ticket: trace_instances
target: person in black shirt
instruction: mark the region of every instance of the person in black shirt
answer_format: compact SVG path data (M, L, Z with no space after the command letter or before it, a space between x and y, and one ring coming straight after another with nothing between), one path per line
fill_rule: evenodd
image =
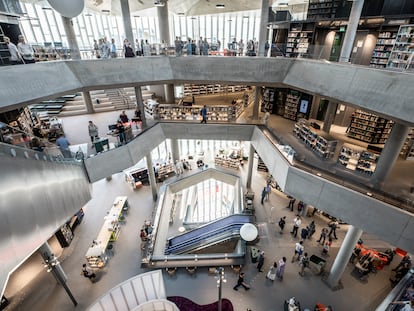
M121 122L119 121L117 122L117 126L116 128L118 132L120 144L126 143L125 129Z

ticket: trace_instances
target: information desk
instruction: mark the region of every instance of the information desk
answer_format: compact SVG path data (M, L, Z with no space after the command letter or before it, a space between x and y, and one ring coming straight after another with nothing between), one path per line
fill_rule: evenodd
M103 225L98 234L97 238L93 241L93 245L89 248L85 256L91 268L101 268L105 266L107 258L106 254L106 250L108 246L109 242L116 240L120 232L119 219L122 214L123 209L128 207L128 202L126 196L122 196L116 198L112 207L106 216L104 217L105 221Z

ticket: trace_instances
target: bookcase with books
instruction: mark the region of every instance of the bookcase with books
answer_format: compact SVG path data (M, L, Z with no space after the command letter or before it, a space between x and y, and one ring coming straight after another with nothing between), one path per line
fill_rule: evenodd
M404 159L410 160L414 160L414 127L410 128L410 129L405 142L400 152L400 156Z
M287 94L285 103L285 107L283 117L289 119L296 121L297 120L297 116L298 108L300 97L300 92L292 90L290 90Z
M371 175L375 171L377 160L378 162L379 154L368 151L361 147L356 146L347 144L344 144L341 149L338 159L338 163L346 167L347 169L357 171Z
M313 38L313 24L305 23L292 23L290 29L288 33L286 47L286 52L285 57L308 57L310 52L309 53L309 48Z
M394 27L389 28L383 28L379 34L376 43L370 62L370 66L376 68L384 68L386 67L392 50L395 43L398 31L398 28Z
M340 1L338 0L310 0L309 3L307 15L307 20L311 20L330 19L335 18L336 11L338 7Z
M410 25L401 25L395 40L395 42L388 60L387 67L390 68L410 70L414 69L413 59L414 55L414 24Z

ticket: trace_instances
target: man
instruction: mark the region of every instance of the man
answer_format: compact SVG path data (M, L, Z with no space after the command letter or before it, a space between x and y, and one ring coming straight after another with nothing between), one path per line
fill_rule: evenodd
M336 221L334 221L329 224L330 230L328 235L329 239L333 233L335 239L338 239L336 235L336 231L338 224L338 222Z
M82 272L84 276L85 277L89 278L92 283L96 282L95 281L96 275L90 267L89 267L85 264L83 264L82 268Z
M23 62L22 58L16 46L16 45L11 42L9 37L4 37L4 40L8 47L9 51L11 55L10 59L10 63L11 65L15 65L22 64Z
M293 229L290 233L295 237L297 237L298 229L301 224L301 219L299 215L297 215L294 219Z
M115 39L113 38L111 39L110 50L110 57L112 58L116 58L117 56L117 52L115 43Z
M33 47L32 49L31 45L26 43L24 38L23 35L19 35L18 38L19 42L17 46L17 48L24 61L25 64L31 63L35 63L34 52Z
M280 219L278 224L280 228L280 232L282 235L286 221L286 216L282 216L284 217L280 218Z
M182 42L178 36L176 36L175 42L175 46L176 56L181 56L182 52Z
M238 287L243 286L245 290L249 290L250 288L244 281L244 272L240 272L237 283L233 288L233 289L237 291L238 289Z
M322 229L319 239L318 238L317 242L322 244L323 246L324 244L328 233L328 229L326 228L322 228Z
M200 112L200 113L202 117L202 119L200 123L205 123L206 125L207 119L207 112L206 105L204 105Z
M303 241L301 241L297 243L296 242L295 247L294 254L292 258L292 264L295 260L299 260L299 259L302 254L304 250Z
M304 275L304 269L308 267L309 267L309 260L308 253L305 252L303 256L300 258L300 262L301 272L300 270L299 275L303 277Z
M69 142L66 137L62 134L61 133L59 137L56 141L56 144L59 148L61 151L64 158L71 158L72 156L71 152L69 148L70 143Z
M259 272L263 272L262 268L264 264L264 251L261 251L260 255L259 255L257 268Z

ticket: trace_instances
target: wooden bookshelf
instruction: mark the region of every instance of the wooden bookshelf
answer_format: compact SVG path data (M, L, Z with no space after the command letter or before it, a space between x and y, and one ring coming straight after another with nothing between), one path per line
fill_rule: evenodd
M184 96L203 95L220 94L225 93L229 93L240 92L248 90L250 88L246 85L232 85L210 84L206 85L194 84L184 84Z
M240 165L240 159L234 159L222 156L223 155L218 155L220 156L216 156L214 160L215 165L227 168L235 169L239 169Z
M400 69L413 70L414 68L413 60L414 50L414 24L410 25L404 25L400 26L399 30L396 37L395 42L388 60L387 67L390 68Z

